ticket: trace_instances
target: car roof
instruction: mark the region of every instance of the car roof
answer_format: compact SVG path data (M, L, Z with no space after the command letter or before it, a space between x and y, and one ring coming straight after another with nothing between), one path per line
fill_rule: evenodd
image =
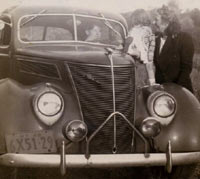
M16 6L11 7L5 10L2 14L7 14L12 17L15 21L16 20L25 15L33 14L37 14L43 12L43 14L74 14L89 15L93 16L102 17L101 13L105 18L112 19L118 21L123 24L126 28L127 30L127 23L125 19L121 14L117 13L109 12L104 10L84 8L79 6L73 6L68 4L67 1L59 1L59 3L56 3L56 1L48 3L38 3L37 0L34 1L36 2L22 3Z

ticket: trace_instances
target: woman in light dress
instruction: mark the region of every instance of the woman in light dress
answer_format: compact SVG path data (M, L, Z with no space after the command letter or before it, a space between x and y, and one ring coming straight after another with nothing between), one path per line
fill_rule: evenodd
M152 31L152 27L151 23L150 18L147 12L143 10L136 10L132 15L132 27L128 34L132 37L133 37L133 41L129 47L128 53L135 57L139 61L136 61L137 69L138 72L139 86L152 85L156 84L155 83L155 70L153 61L155 45L155 36L153 32Z

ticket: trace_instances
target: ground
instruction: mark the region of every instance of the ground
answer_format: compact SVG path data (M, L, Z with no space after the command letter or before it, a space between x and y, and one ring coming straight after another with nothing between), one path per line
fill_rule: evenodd
M121 168L97 169L67 169L67 172L65 176L61 176L58 168L42 169L31 169L23 168L21 169L17 169L19 170L12 169L7 172L8 175L4 178L0 177L2 179L53 179L125 179L123 178L130 179L152 179L148 168L138 168L134 171L133 168ZM17 175L14 177L14 175L17 171ZM13 175L14 178L12 178Z
M65 176L61 176L58 168L40 169L32 169L22 168L17 170L13 169L9 170L6 177L0 177L2 179L158 179L152 176L149 168L121 168L97 169L92 169L94 168L88 169L87 168L81 169L67 169L67 172ZM199 179L200 175L196 175L190 178L175 178L178 179ZM168 179L162 177L159 179Z

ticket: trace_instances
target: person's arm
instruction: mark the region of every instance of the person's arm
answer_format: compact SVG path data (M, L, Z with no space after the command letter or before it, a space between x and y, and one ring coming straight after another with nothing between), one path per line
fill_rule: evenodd
M194 46L192 38L189 34L183 32L181 41L180 58L180 74L178 80L178 84L179 84L189 89L191 85L190 74L192 70L193 60L194 50Z

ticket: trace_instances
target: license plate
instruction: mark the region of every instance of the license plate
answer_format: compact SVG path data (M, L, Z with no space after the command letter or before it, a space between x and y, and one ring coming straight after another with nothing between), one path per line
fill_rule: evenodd
M9 153L52 153L56 152L56 148L55 141L53 135L53 133L49 131L35 131L33 132L15 133L6 135L6 143L7 149Z

